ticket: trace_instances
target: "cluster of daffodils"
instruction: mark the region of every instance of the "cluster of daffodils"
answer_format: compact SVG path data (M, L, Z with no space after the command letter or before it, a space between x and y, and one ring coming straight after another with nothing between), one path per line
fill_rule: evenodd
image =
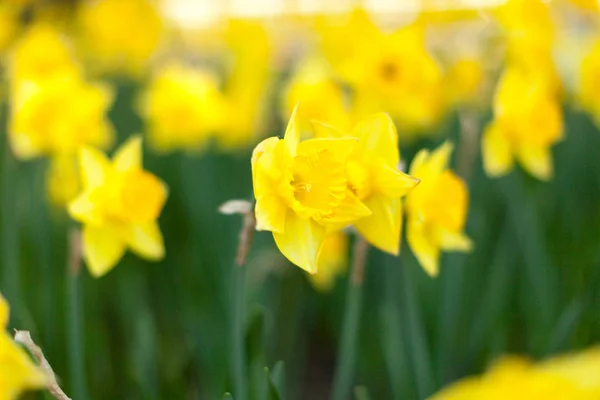
M312 122L312 138L301 141L302 123L297 107L292 114L283 139L272 137L263 141L255 148L252 158L253 185L256 200L255 211L257 230L271 231L278 248L291 262L310 273L339 268L332 260L331 251L345 251L343 246L327 246L329 236L351 225L372 245L382 251L395 255L399 253L403 212L402 197L407 196L407 213L409 217L409 243L425 270L432 275L436 275L439 250L470 250L470 240L462 234L466 214L467 194L464 183L446 168L451 147L446 145L430 155L426 152L420 153L411 166L411 176L399 171L400 162L396 128L387 114L376 114L365 118L346 131L320 122ZM439 199L444 192L444 200ZM330 270L325 275L332 275Z
M560 83L552 60L553 26L548 5L541 0L510 0L498 10L498 18L507 35L507 59L505 69L498 83L493 103L494 119L487 127L482 137L482 151L485 169L489 176L502 176L510 172L517 161L530 175L542 180L550 180L553 175L552 147L563 138L563 131L560 98Z
M556 357L535 365L529 360L518 357L510 357L500 360L484 376L467 378L454 384L431 397L430 400L461 400L484 399L499 399L508 398L528 400L535 399L571 399L590 400L600 398L600 384L598 380L600 373L600 348L592 348L581 353Z
M0 294L0 395L0 399L7 400L17 400L24 391L45 388L48 382L47 378L43 371L34 364L28 354L17 344L13 340L6 330L9 318L9 308L5 299Z

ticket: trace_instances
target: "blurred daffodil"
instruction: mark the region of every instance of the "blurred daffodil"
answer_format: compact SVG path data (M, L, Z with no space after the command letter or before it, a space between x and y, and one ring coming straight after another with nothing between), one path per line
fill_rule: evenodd
M158 260L164 257L165 252L162 235L157 221L167 197L167 187L157 177L142 169L142 140L138 135L130 139L117 150L111 162L103 153L91 147L85 146L80 150L79 157L83 188L83 192L69 204L69 214L76 220L82 223L83 255L92 275L99 277L105 274L115 267L128 248L140 256L150 260Z
M551 147L563 138L562 118L560 105L555 95L549 93L544 79L538 76L524 73L520 69L508 67L499 81L494 100L494 120L485 130L482 140L482 148L484 167L487 174L494 177L504 175L510 172L516 159L527 172L541 180L550 180L553 175L553 167Z
M280 250L292 263L313 274L318 272L317 260L327 232L336 230L372 213L357 197L350 189L346 162L357 144L356 138L311 139L300 142L300 130L296 112L294 112L289 122L283 139L272 137L264 140L254 149L252 160L253 183L256 202L255 210L257 230L272 231L275 242Z
M447 101L450 104L455 105L476 104L481 98L481 93L484 77L484 72L482 62L476 58L469 57L460 59L451 66L444 77L444 86L446 91Z
M289 115L297 104L302 103L298 110L301 121L317 120L343 129L349 128L350 120L346 107L343 90L335 80L324 61L312 56L303 61L297 68L292 78L285 89L284 108L285 115Z
M9 315L9 308L5 299L0 294L0 392L0 399L5 400L17 400L25 390L40 389L45 387L47 383L47 379L43 371L34 364L27 353L20 346L16 344L5 330L7 326Z
M7 2L3 2L0 6L0 51L6 50L12 42L19 30L20 26L19 19L21 8L17 5Z
M509 44L527 42L544 47L549 47L552 43L554 39L554 25L550 13L548 2L543 0L508 0L498 7L496 14L498 20L505 31Z
M149 0L97 0L85 2L81 7L79 18L81 29L81 49L93 63L92 66L111 72L139 74L149 59L156 51L162 38L163 24L159 13L154 4Z
M18 158L28 159L51 154L74 154L80 145L87 144L104 148L111 144L113 139L113 129L106 115L113 98L111 91L103 85L87 83L79 79L64 78L56 78L46 82L28 81L22 83L14 90L9 125L9 136L12 149Z
M140 110L143 116L147 119L149 142L155 148L161 151L169 151L177 149L195 150L201 148L215 132L223 127L225 115L225 106L224 99L218 88L216 78L207 71L177 64L168 64L157 72L142 98Z
M598 95L600 88L600 41L596 41L589 52L584 58L582 62L579 76L580 78L578 92L579 100L583 108L587 110L594 118L597 124L600 124L600 99Z
M541 400L566 399L589 400L600 398L600 384L597 378L600 373L600 348L594 348L578 354L557 357L538 364L532 364L529 360L517 357L507 357L499 361L487 372L483 376L466 378L454 384L431 397L430 400L464 400L487 399Z
M16 43L12 52L9 65L9 70L12 85L25 81L33 81L40 82L50 79L79 76L79 69L65 36L49 23L40 22L34 24L28 28Z
M80 183L79 172L77 166L77 158L75 154L58 154L51 157L49 166L47 171L46 182L49 199L51 203L64 210L64 207L75 198L80 191Z
M421 150L412 161L409 174L420 179L422 183L408 194L406 203L407 215L407 242L423 269L431 276L437 276L439 269L439 259L441 251L470 251L472 247L472 241L463 233L468 207L468 192L465 183L448 168L449 160L453 149L451 143L446 143L434 151Z
M401 172L398 168L400 161L398 146L398 139L395 127L388 114L379 113L361 120L347 133L330 126L318 123L314 125L316 137L353 137L359 139L348 160L347 169L348 183L353 193L371 210L372 214L353 223L355 227L369 243L381 250L397 256L399 252L402 216L401 199L418 184L420 180Z
M329 291L334 287L336 279L340 274L344 272L347 267L348 259L348 236L340 230L326 235L319 255L318 262L319 269L317 273L309 275L310 280L312 284L318 291L325 292Z

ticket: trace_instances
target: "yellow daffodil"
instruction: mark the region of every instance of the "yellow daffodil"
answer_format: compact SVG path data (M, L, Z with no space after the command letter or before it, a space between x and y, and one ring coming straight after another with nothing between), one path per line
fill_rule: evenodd
M600 5L597 0L567 0L571 3L578 7L587 12L596 12L600 11Z
M529 360L517 357L507 357L496 363L490 370L480 377L467 378L454 384L431 397L430 400L474 400L478 399L497 400L509 398L517 400L559 400L566 399L591 400L600 398L600 384L597 378L600 373L600 348L594 348L579 354L556 357L538 364L532 364Z
M14 90L9 125L9 135L11 146L16 156L22 159L29 159L44 155L61 153L74 154L80 145L87 144L104 148L111 144L113 139L113 129L106 115L113 98L111 91L103 85L89 84L78 79L64 78L56 78L49 81L27 81L22 83Z
M600 41L596 41L589 52L584 58L581 64L579 77L580 77L578 92L580 102L583 108L587 110L594 118L597 124L600 124L600 99L597 92L600 90Z
M398 139L395 127L388 114L379 113L363 119L357 123L349 133L324 124L315 123L315 136L320 137L352 137L357 138L358 142L348 160L347 170L348 182L353 193L371 210L372 214L355 222L355 227L369 243L381 250L395 255L399 254L402 215L401 198L418 184L420 180L401 172L398 168L400 161L398 146Z
M64 210L64 207L75 198L80 191L80 185L79 172L77 168L77 158L75 154L58 154L51 157L49 166L46 174L46 181L48 196L51 203Z
M150 144L157 149L163 151L170 151L176 149L183 149L194 150L202 147L213 134L223 126L225 115L225 106L223 97L218 88L218 84L214 76L207 71L177 64L168 64L157 72L142 99L141 106L141 112L147 119L148 131Z
M347 163L349 157L357 143L357 138L311 139L300 142L300 129L295 111L289 122L283 139L272 137L264 140L255 148L252 157L252 169L255 200L256 229L271 231L279 250L293 263L310 273L318 272L317 260L322 248L325 236L328 231L333 231L371 214L369 210L353 193L349 186Z
M330 291L334 286L337 277L346 270L348 262L348 236L340 230L331 234L327 234L324 240L318 261L319 269L317 273L309 275L309 279L316 290L323 292Z
M326 64L318 58L308 58L298 66L292 78L285 89L284 106L285 115L289 115L297 104L302 103L298 110L301 121L317 120L344 129L348 128L350 123L348 113L346 109L344 95L341 87L334 79Z
M9 66L9 71L13 85L23 81L34 81L39 82L60 77L70 77L79 75L79 70L65 36L49 23L40 22L30 26L20 39L16 43L11 55Z
M47 379L43 371L32 362L29 356L20 346L16 344L5 330L8 322L9 312L9 308L5 299L0 294L0 384L0 399L5 400L17 400L25 390L40 389L45 387L47 383Z
M20 8L16 5L7 2L3 2L0 6L0 51L6 50L15 37L19 29L19 24Z
M446 143L431 153L427 150L421 150L412 161L409 174L421 180L421 184L408 194L406 203L407 215L407 242L423 269L431 276L437 276L439 269L439 259L441 251L469 251L472 247L472 242L463 232L467 214L468 204L468 192L465 183L448 168L449 159L452 151L451 143Z
M69 204L69 214L76 220L82 223L83 255L91 273L96 277L102 276L114 268L128 248L145 259L158 260L164 257L165 252L162 235L157 221L167 197L167 188L157 177L142 169L142 139L137 136L130 139L117 150L111 162L103 153L86 145L80 150L79 157L82 180L83 192Z
M154 54L160 43L163 30L163 23L157 9L150 0L98 0L84 3L80 9L81 41L81 48L92 62L93 66L113 72L124 72L136 74L140 73L150 57Z
M520 43L527 42L544 47L549 47L552 43L554 39L554 25L550 13L548 2L541 0L508 0L501 5L497 10L496 15L501 25L505 31L509 43Z
M453 105L474 104L481 99L481 92L484 75L483 67L481 61L475 58L461 58L451 66L444 77L444 85L448 103Z
M548 92L546 82L538 76L524 73L520 69L509 67L504 73L497 86L494 102L494 120L485 130L482 140L482 149L484 165L487 174L495 177L507 174L512 168L516 159L528 173L542 180L550 180L553 175L553 168L551 147L563 138L562 119L560 105L554 94Z

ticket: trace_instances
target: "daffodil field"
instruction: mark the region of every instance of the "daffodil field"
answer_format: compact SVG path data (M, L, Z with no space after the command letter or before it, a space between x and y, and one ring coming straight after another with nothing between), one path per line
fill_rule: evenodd
M600 400L600 4L595 0L380 0L315 2L308 0L0 0L0 375L0 400L43 399L428 400Z

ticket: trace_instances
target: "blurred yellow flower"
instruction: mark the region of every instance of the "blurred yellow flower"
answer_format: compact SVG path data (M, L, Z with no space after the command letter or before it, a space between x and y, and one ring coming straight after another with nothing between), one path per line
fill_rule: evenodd
M79 20L81 29L81 49L93 63L91 66L112 72L139 74L149 59L156 51L161 41L163 30L163 23L159 13L152 2L148 0L96 0L84 2L80 10Z
M18 158L27 159L52 154L69 153L74 154L82 143L104 148L110 145L113 139L113 128L106 115L108 109L112 102L113 95L108 87L98 84L89 84L78 79L64 78L56 78L49 81L28 81L20 83L13 92L12 105L9 126L9 136L12 149Z
M398 168L400 161L398 146L398 138L394 124L387 114L381 113L363 119L357 123L349 133L321 123L314 123L315 137L353 137L359 140L348 160L347 169L348 183L353 193L371 210L372 214L354 222L355 227L369 243L381 250L395 255L399 253L402 217L401 198L418 184L420 180L401 172Z
M517 68L513 68L509 66L499 81L494 100L494 120L485 130L482 140L482 152L485 171L489 175L495 177L504 175L510 172L516 159L527 172L541 180L550 180L553 175L553 168L551 147L563 138L562 116L560 105L555 95L549 93L546 83L543 78L537 75L527 74Z
M149 85L141 100L140 112L147 120L149 140L151 146L161 151L171 151L177 149L196 150L202 148L217 130L222 129L225 116L225 100L219 91L217 79L209 72L202 69L171 63L158 70Z
M47 383L47 379L43 371L34 364L27 353L20 346L16 344L5 330L8 322L9 312L9 308L5 299L0 294L0 395L0 399L5 400L16 400L24 391L34 389L41 389L45 387Z
M280 250L291 262L310 273L318 273L317 261L326 233L352 223L358 219L371 214L369 210L351 191L347 174L347 161L354 148L358 144L356 138L311 139L300 142L300 130L295 109L289 122L283 140L272 136L258 144L252 155L252 169L255 200L256 229L272 231L275 242Z
M348 238L346 234L341 231L336 231L325 236L321 250L318 259L318 264L319 268L316 274L310 274L309 279L316 290L323 292L329 291L335 286L336 278L346 270L348 261Z
M228 21L225 37L230 53L230 73L226 81L224 91L227 103L227 116L224 127L220 131L217 137L217 141L223 148L232 150L247 146L252 143L263 128L264 123L262 115L267 93L270 74L271 41L265 27L259 22L248 20L233 19Z
M431 276L437 276L439 269L439 261L440 251L470 251L472 247L472 241L463 233L468 207L468 192L465 183L448 168L448 164L453 148L448 142L431 153L427 150L421 150L412 161L409 174L421 180L421 184L409 193L406 200L407 218L407 242L423 269Z
M44 22L38 22L29 27L19 39L13 48L9 64L9 72L12 84L14 85L26 80L42 81L62 77L69 77L78 76L80 71L65 36L52 25Z
M548 2L543 0L508 0L501 5L496 11L496 15L500 25L504 28L509 44L515 42L522 43L526 42L544 47L549 48L553 42L554 38L554 25L550 13Z
M481 61L476 58L465 57L452 64L444 77L444 87L446 92L447 102L452 105L474 104L481 100L481 93L484 76L483 66Z
M589 53L584 58L580 68L578 93L579 101L584 109L586 109L594 118L597 124L600 124L600 98L598 94L600 90L600 39L592 47Z
M15 37L20 27L20 22L19 20L21 8L15 5L4 1L0 6L0 51L6 50Z
M528 360L514 356L505 358L496 363L487 373L480 377L466 378L432 396L429 400L470 400L483 399L490 400L510 398L516 400L559 400L566 399L591 400L600 398L600 352L600 348L593 348L582 353L558 357L545 361L539 364L533 364Z
M297 103L302 105L298 110L301 121L317 120L343 129L349 128L350 122L349 114L346 110L344 95L341 87L333 78L332 74L323 60L315 57L309 57L301 62L284 90L284 115L290 115ZM302 131L308 130L308 127L302 127Z
M130 139L117 150L111 162L103 153L91 147L85 146L80 150L79 157L83 191L68 206L71 217L83 224L83 255L92 275L99 278L115 267L128 248L140 256L150 260L158 260L164 257L165 252L162 235L157 221L167 197L167 186L154 175L142 169L142 139L138 135Z
M80 185L79 172L77 168L77 158L75 154L58 154L51 157L49 166L47 171L46 182L49 200L53 204L64 209L65 206L76 197L80 190Z

